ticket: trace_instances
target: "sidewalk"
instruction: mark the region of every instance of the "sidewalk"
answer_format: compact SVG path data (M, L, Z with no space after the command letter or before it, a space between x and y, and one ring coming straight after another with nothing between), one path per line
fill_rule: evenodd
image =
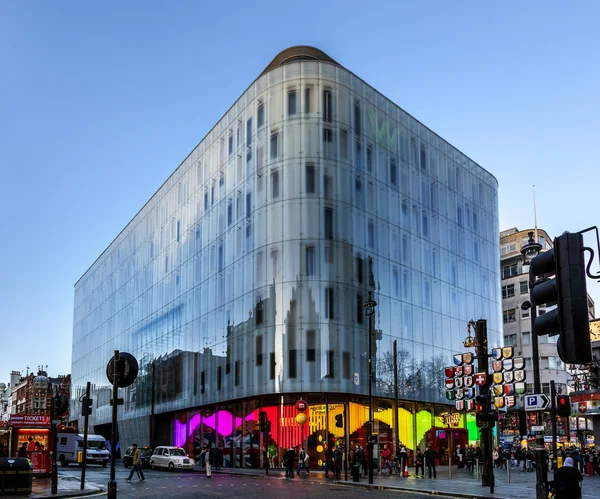
M34 476L32 490L32 494L24 496L32 499L53 498L64 498L77 496L77 497L94 494L105 490L104 486L86 480L86 486L84 490L80 490L80 482L78 478L68 475L59 475L58 488L58 494L55 495L51 494L51 477L40 477ZM3 497L14 497L14 495L9 496L0 496Z
M478 480L464 469L459 470L454 466L450 480L447 466L438 468L437 473L437 479L417 478L414 474L414 468L410 468L411 476L406 478L397 476L380 476L375 473L373 485L369 485L366 476L361 477L361 481L357 483L353 482L348 469L348 481L344 481L344 473L342 473L342 480L326 479L322 470L313 470L304 480L319 482L335 483L339 485L364 487L369 488L416 492L438 495L442 494L455 497L474 499L484 498L509 499L535 499L535 488L536 474L513 469L510 474L510 483L507 483L507 470L494 468L495 484L494 494L490 493L489 487L481 487L481 476ZM221 468L216 472L229 474L261 476L266 478L283 479L285 473L284 469L269 469L269 476L265 477L265 470L242 468ZM597 499L600 495L600 477L584 477L582 493L582 499ZM547 480L552 480L553 474L549 471Z

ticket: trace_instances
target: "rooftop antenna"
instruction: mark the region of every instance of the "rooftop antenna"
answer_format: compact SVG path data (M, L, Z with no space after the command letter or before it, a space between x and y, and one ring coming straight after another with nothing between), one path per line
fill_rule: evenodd
M535 183L533 186L533 193L534 213L534 229L535 241L537 244L538 240L538 236L537 219L536 204L536 200Z

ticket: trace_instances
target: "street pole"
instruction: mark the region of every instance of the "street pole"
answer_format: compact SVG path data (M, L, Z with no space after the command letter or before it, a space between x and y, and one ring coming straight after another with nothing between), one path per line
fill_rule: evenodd
M117 434L118 399L119 365L119 351L115 349L114 354L113 388L112 401L112 409L111 448L110 480L109 479L108 486L107 499L117 499L117 483L115 479L116 458Z
M85 409L84 420L84 436L83 445L82 464L80 484L80 490L84 490L85 486L85 481L87 458L88 431L89 417L89 405L91 386L91 382L88 381L86 386L85 403L81 406Z
M480 387L480 393L488 395L486 398L487 402L484 411L488 413L491 412L491 398L488 394L492 383L492 379L488 372L489 368L488 363L487 320L481 319L476 322L476 355L478 363L478 371L486 374L487 378L485 384ZM489 421L487 427L480 429L481 442L481 453L483 462L482 473L482 486L490 486L490 493L494 493L494 488L495 484L494 477L492 451L492 428Z
M544 432L537 432L536 437L536 499L546 499L547 495L547 476L546 455L544 439ZM541 394L541 387L539 357L538 337L536 333L534 324L537 317L537 307L532 302L530 310L532 345L532 354L534 381L534 393ZM532 273L530 265L529 276L529 287L530 297L535 283L535 275ZM536 411L536 425L543 425L543 411Z
M398 407L398 377L397 354L397 340L394 340L393 344L394 366L394 388L395 398L394 396L395 419L394 419L396 431L396 439L395 446L396 452L398 451L400 442L399 422ZM404 473L404 470L401 471Z
M554 473L556 471L557 463L557 429L556 398L556 394L555 381L551 379L550 383L551 397L551 408L552 430L552 469Z
M57 405L57 394L53 391L51 401L51 428L52 450L51 475L51 494L58 494L58 480L57 455L57 437L56 424L57 417L56 413Z
M368 440L368 483L373 485L373 440L372 442L374 420L373 409L372 382L373 378L372 361L372 329L373 317L377 303L372 299L372 292L369 292L367 301L364 305L366 313L369 318L368 356L368 366L369 372L368 381L369 411Z

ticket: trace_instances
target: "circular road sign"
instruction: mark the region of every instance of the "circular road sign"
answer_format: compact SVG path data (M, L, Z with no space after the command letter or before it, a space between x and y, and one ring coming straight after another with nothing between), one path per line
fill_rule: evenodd
M134 356L125 352L119 352L119 365L117 368L118 380L117 385L120 389L131 385L137 377L138 373L138 362ZM114 357L112 357L108 363L106 371L107 377L110 383L114 385Z

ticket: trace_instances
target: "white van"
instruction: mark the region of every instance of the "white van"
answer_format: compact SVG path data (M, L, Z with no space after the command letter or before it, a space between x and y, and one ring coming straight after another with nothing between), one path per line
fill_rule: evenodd
M61 466L67 466L71 463L78 463L78 453L83 452L83 434L71 433L58 433L57 444L57 455ZM87 464L96 463L106 467L110 458L110 454L107 449L105 438L99 435L88 435L87 448L87 456L86 460Z

